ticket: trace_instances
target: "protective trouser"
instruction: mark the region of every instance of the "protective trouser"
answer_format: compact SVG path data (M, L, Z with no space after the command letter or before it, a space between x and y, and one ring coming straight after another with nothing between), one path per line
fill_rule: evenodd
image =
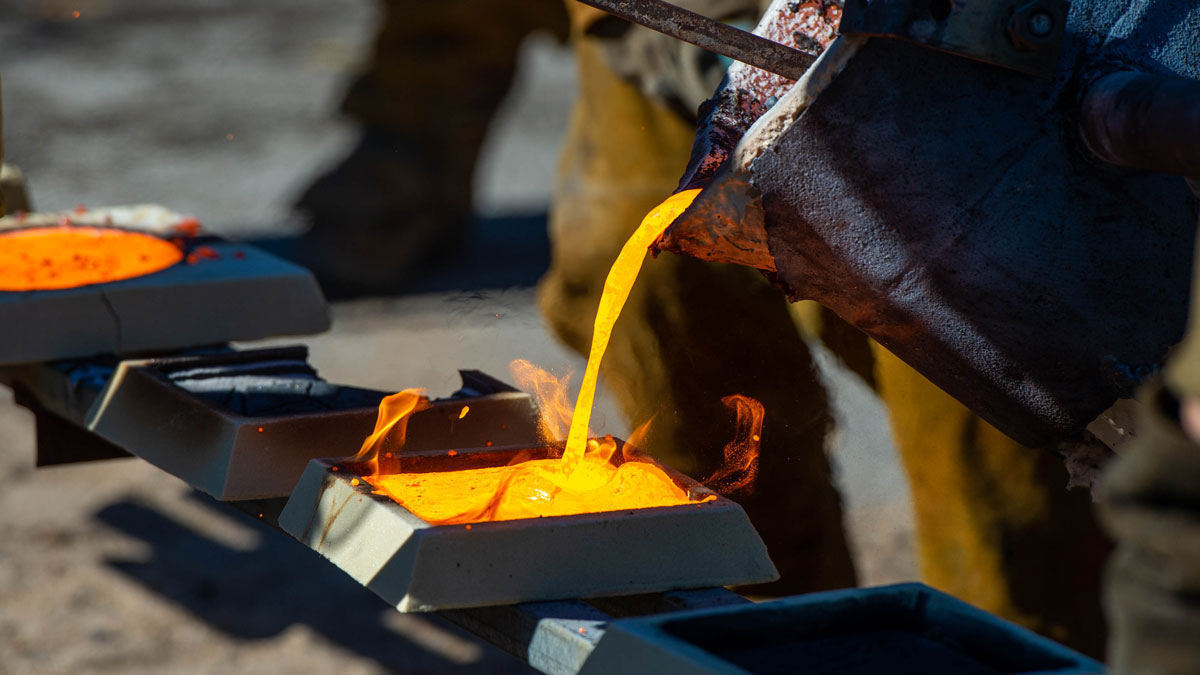
M1118 546L1108 570L1105 603L1113 631L1108 660L1115 674L1158 675L1200 673L1200 445L1183 431L1180 420L1180 399L1200 398L1200 275L1194 275L1188 333L1167 365L1162 380L1146 385L1138 397L1143 404L1134 439L1102 477L1101 513Z

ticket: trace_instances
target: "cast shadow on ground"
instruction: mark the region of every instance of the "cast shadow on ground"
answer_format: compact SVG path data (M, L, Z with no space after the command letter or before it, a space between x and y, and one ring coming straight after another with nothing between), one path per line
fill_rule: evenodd
M440 619L430 616L402 617L411 630L427 637L412 640L386 625L388 605L313 552L284 535L195 492L193 499L218 514L258 531L257 546L242 551L200 534L149 506L131 500L109 504L94 515L97 520L154 548L149 560L108 559L106 564L232 638L249 641L274 638L293 625L304 624L329 642L373 660L386 668L403 673L533 673L514 658L492 648L483 648Z

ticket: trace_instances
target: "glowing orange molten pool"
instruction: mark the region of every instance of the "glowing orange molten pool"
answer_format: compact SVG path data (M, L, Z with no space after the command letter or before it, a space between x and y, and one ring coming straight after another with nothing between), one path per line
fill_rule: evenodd
M366 465L361 477L379 492L389 497L432 525L460 524L689 504L715 499L710 495L695 501L661 468L637 455L631 445L620 446L610 437L588 441L582 460L570 474L565 472L561 457L519 455L517 461L504 466L489 466L437 471L403 471L404 457L381 451L385 441L389 447L402 447L411 415L430 405L420 390L405 390L382 400L374 433L366 439L356 459ZM523 371L526 376L538 378L542 384L539 394L543 408L544 433L550 434L562 426L562 412L552 402L565 396L566 380L552 381L548 373L537 369ZM470 458L450 449L446 461L470 463ZM534 368L525 362L521 368ZM645 426L633 435L639 437Z
M376 488L428 523L443 525L569 515L696 503L659 467L643 461L627 461L615 467L609 460L603 445L593 443L594 452L589 452L576 471L568 477L561 472L561 459L533 459L506 466L421 473L404 473L379 475L366 479ZM615 442L609 441L609 449L615 448ZM704 501L716 498L709 495Z
M25 228L0 235L0 291L17 291L63 289L133 278L162 270L179 262L184 255L176 245L155 236L111 228L64 226Z

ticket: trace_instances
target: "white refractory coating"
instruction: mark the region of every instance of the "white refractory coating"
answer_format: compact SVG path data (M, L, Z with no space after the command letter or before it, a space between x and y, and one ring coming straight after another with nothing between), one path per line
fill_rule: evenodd
M56 212L43 212L9 215L0 218L0 231L32 227L60 225L64 219L75 225L109 227L137 230L160 235L169 235L173 227L194 219L187 215L179 213L158 204L136 204Z
M1113 405L1102 413L1087 426L1087 430L1116 453L1121 454L1126 444L1136 437L1136 431L1137 421L1140 417L1142 404L1135 399L1127 399L1123 398L1117 400Z
M252 247L205 236L194 241L209 248L209 255L192 263L182 262L163 270L134 278L67 289L13 292L0 291L0 325L14 328L0 332L0 364L30 363L102 354L173 350L232 341L321 333L329 328L328 307L311 272ZM183 218L161 207L145 205L95 210L69 216L73 223L108 225L166 236ZM29 214L26 218L0 217L0 231L35 225L56 223L61 214Z
M726 499L686 505L459 525L431 526L386 496L372 494L373 488L363 480L355 487L351 467L316 459L310 463L278 520L281 527L402 612L415 612L573 598L622 595L770 581L779 578L763 543L740 506ZM527 449L520 448L460 450L454 460L471 462L471 454L487 454L487 465L501 465ZM696 500L712 494L708 489L667 468L662 468Z
M353 456L375 426L377 406L305 414L249 417L231 412L175 385L155 369L155 361L123 361L86 416L86 425L89 430L222 501L286 497L291 493L310 458L335 455ZM407 447L413 450L481 445L489 441L498 444L531 443L537 436L537 408L528 394L512 391L474 397L436 400L409 420ZM471 413L460 420L462 406L469 405Z

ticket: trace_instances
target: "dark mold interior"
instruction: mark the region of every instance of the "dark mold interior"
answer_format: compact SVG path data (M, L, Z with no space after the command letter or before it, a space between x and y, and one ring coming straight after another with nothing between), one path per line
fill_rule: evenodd
M1079 664L1024 637L1024 633L995 618L980 619L982 612L951 598L928 594L914 587L894 587L872 595L848 594L829 602L774 607L751 606L751 610L664 622L661 630L750 672L763 675L794 673L798 664L804 664L804 672L811 675L886 673L890 675L913 675L933 673L955 673L959 675L985 675L1051 672Z
M307 349L302 346L271 350L256 350L252 352L220 352L205 358L188 358L155 364L155 370L172 384L223 410L246 417L275 417L377 407L386 392L332 384L319 377L315 369L307 363Z

